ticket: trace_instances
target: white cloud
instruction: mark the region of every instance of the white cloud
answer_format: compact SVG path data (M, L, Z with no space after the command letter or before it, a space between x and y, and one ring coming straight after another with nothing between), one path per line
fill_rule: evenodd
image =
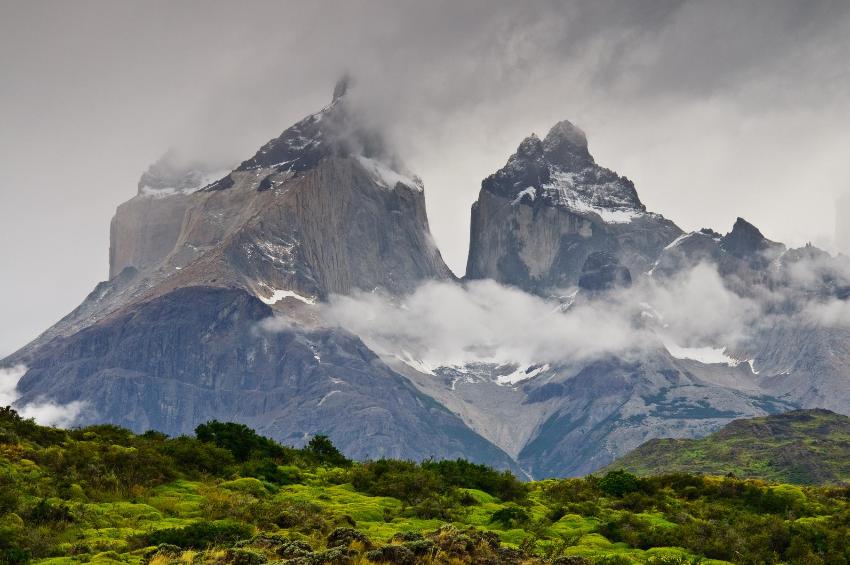
M665 283L647 279L630 288L596 297L580 295L566 310L556 303L492 281L474 281L463 284L436 282L427 283L405 298L395 299L379 293L359 293L349 296L333 296L323 312L326 319L360 336L377 351L415 359L427 366L456 365L473 362L516 363L523 365L538 363L579 363L612 355L628 358L662 346L662 341L690 347L733 347L759 317L760 309L754 301L740 297L726 288L714 267L701 265Z
M45 399L41 399L22 405L14 405L20 396L16 385L28 370L23 364L0 369L0 406L14 406L21 417L26 418L32 418L41 425L67 427L73 424L85 407L86 402L74 401L67 404L61 404Z

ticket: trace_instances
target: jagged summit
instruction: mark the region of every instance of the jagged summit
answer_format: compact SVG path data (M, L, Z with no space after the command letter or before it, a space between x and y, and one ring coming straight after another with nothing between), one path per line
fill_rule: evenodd
M544 153L549 161L571 169L577 169L594 163L594 159L589 152L587 138L585 132L567 120L563 120L552 127L543 142Z
M351 79L345 76L336 84L332 102L320 111L309 115L261 147L254 156L240 164L236 171L263 171L269 178L259 189L264 190L271 188L280 175L289 173L296 176L317 167L322 160L330 158L355 158L386 188L395 188L399 183L406 187L421 191L423 187L420 179L410 173L396 153L390 149L380 130L365 122L351 108L346 95L351 86ZM233 184L231 175L210 186L206 190L220 190L230 188Z
M544 202L565 208L582 215L596 214L605 222L619 223L631 221L634 217L645 213L645 207L641 202L631 181L606 168L598 166L589 152L585 133L569 121L565 120L554 125L542 141L535 133L523 140L503 168L483 181L482 189L511 199L518 203Z
M744 257L776 248L781 245L767 239L757 227L742 218L738 217L731 231L722 238L722 247L728 252L739 257Z
M554 125L542 141L535 133L525 138L503 168L483 180L478 200L472 208L471 241L467 270L467 278L490 278L535 292L577 284L587 256L597 250L612 253L622 261L625 268L634 272L644 272L654 261L659 251L682 232L678 227L659 215L647 212L631 180L597 164L590 152L585 132L565 119Z
M754 276L761 277L760 271L786 251L785 245L767 239L757 227L739 216L728 234L722 235L708 228L682 235L668 245L661 253L652 272L661 276L673 274L692 267L701 262L717 264L722 274L736 273L739 278L752 281Z

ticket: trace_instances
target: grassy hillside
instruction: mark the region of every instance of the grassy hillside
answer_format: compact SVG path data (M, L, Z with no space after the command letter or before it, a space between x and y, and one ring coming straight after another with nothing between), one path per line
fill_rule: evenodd
M730 478L671 475L642 478L620 471L597 477L522 483L509 474L461 461L415 463L399 461L349 462L321 435L302 450L283 447L241 425L212 423L198 427L195 437L169 438L153 431L139 436L109 425L67 431L41 427L7 409L0 409L0 563L77 563L224 564L247 565L281 562L303 565L347 563L452 564L606 564L765 563L850 564L850 490L843 488L801 487Z
M608 469L624 469L640 475L647 475L665 472L680 472L722 475L731 474L744 478L755 478L797 484L846 484L850 479L850 418L825 410L796 410L782 414L734 421L719 431L702 439L692 440L660 439L650 441L613 463Z

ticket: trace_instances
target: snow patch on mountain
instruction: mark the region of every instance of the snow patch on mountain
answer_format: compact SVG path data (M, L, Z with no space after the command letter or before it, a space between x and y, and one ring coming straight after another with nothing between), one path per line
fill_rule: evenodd
M548 370L550 365L545 364L543 365L533 365L525 367L517 367L517 369L506 375L501 375L496 378L496 382L501 385L515 385L521 382L529 380Z
M286 290L272 289L272 294L270 297L258 296L261 301L269 305L273 305L286 298L293 298L306 304L311 305L316 304L316 300L312 298L301 295L291 290Z
M580 172L566 172L555 169L551 171L551 182L542 185L548 196L559 205L579 213L585 214L590 213L597 214L605 223L629 223L634 219L647 213L642 209L637 207L628 198L620 198L616 196L619 189L619 180L597 183L593 182L594 173L593 169L588 168Z
M709 346L695 347L686 347L680 346L671 341L665 341L664 344L668 352L675 358L693 360L705 364L724 364L734 368L742 362L727 355L724 348L713 347Z

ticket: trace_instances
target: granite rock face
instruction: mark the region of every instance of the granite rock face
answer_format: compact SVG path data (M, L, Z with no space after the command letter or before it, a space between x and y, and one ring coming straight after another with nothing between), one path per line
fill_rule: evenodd
M621 265L617 257L609 252L594 252L589 255L584 264L578 283L580 289L593 292L605 291L617 288L626 288L631 286L632 280L629 270Z
M278 310L308 304L335 294L382 289L393 294L409 292L425 280L454 280L429 232L422 181L410 172L386 149L379 133L362 124L350 110L343 87L338 85L336 97L329 105L287 129L233 171L215 171L194 163L184 164L168 153L141 176L137 195L119 207L111 225L110 284L120 279L121 292L94 293L76 310L8 360L26 363L35 349L49 339L74 332L101 319L125 305L189 286L240 288L271 303Z
M741 293L746 293L770 283L769 278L773 276L770 267L787 251L783 244L768 240L757 228L742 218L737 218L732 230L725 235L706 229L682 235L662 250L652 270L654 276L662 277L676 274L693 267L700 263L708 263L714 265L720 274Z
M543 140L532 134L522 142L504 167L483 181L477 202L473 204L469 255L466 276L470 279L488 278L533 292L545 294L552 289L568 287L577 283L586 259L592 253L600 251L612 254L630 271L640 273L649 269L663 248L681 234L681 230L664 217L646 211L631 181L597 164L589 152L585 134L570 122L564 121L555 125Z

